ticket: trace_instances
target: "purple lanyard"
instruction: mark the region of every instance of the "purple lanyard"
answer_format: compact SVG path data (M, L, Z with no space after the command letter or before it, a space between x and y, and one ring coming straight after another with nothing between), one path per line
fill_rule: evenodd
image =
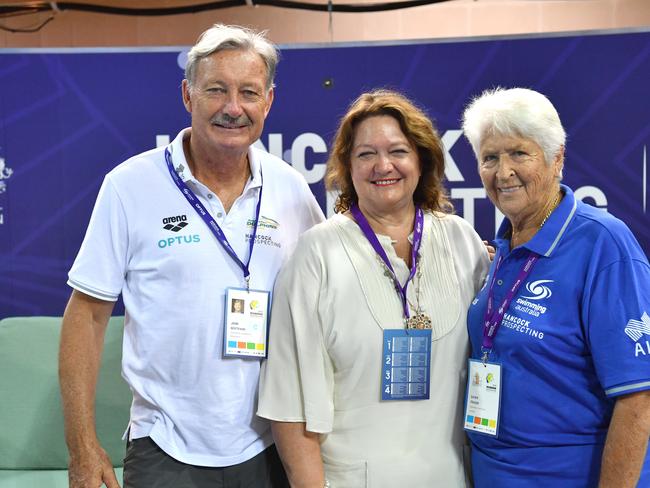
M498 309L494 311L493 298L494 291L493 289L497 273L503 261L503 256L499 256L493 274L488 292L486 312L484 318L483 341L482 340L483 361L486 362L493 345L494 339L499 329L506 311L517 292L520 287L530 274L539 257L536 253L530 252L528 257L518 274L517 278L506 294Z
M419 249L421 245L423 230L423 223L424 219L423 212L419 206L416 206L416 211L413 232L413 242L411 252L411 267L410 274L403 287L399 282L389 259L366 218L356 204L352 204L350 210L361 230L373 248L391 272L395 287L399 294L403 305L404 315L408 319L410 316L407 299L407 291L408 285L415 275L417 267L417 261Z
M252 256L258 225L262 198L262 186L260 190L256 210L254 229L250 240L248 261L245 263L241 261L228 241L222 230L206 208L202 204L194 193L179 176L173 166L172 161L171 153L167 147L165 150L165 158L169 172L173 180L181 192L210 229L224 249L239 266L242 269L247 288L249 288L250 276L250 272L249 267Z

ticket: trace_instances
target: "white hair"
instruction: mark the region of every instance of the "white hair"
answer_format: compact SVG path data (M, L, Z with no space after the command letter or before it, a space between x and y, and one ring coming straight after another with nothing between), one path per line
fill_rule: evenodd
M477 159L483 139L490 135L496 135L517 136L532 140L538 144L543 150L545 162L550 165L566 141L566 134L561 122L557 111L548 98L542 94L533 90L522 88L505 89L498 87L491 90L486 90L479 96L473 99L464 111L462 128L466 137L470 143Z
M274 85L274 79L279 56L277 47L266 38L266 31L258 32L244 27L220 24L216 24L202 33L197 42L189 52L185 72L185 76L191 88L195 80L197 63L202 59L222 50L249 50L259 54L265 64L267 72L266 91L270 90Z

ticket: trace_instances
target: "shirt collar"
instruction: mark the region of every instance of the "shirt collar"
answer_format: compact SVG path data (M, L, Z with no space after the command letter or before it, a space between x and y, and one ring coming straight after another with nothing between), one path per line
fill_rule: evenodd
M565 185L559 185L564 196L557 208L553 211L544 224L534 236L531 240L521 246L541 256L550 257L565 233L570 222L575 214L577 203L573 193L569 187ZM501 249L505 243L509 247L509 237L511 230L511 223L506 217L498 229L496 242Z
M259 151L258 151L251 145L248 150L248 159L250 168L251 178L246 186L248 188L254 188L262 186L262 171Z
M190 136L191 128L184 128L171 143L169 147L171 154L174 167L181 180L186 183L189 182L199 183L191 172L185 154L183 144L184 140ZM250 167L251 177L247 183L244 191L249 188L256 188L262 186L261 164L257 151L251 146L248 150L248 159Z
M191 129L187 128L181 131L171 143L168 147L171 155L171 160L175 170L181 179L186 183L189 181L196 181L188 165L184 151L183 142L189 136Z

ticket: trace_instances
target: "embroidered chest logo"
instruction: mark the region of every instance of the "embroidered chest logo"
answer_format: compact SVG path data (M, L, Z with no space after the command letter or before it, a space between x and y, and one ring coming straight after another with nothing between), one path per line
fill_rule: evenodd
M553 280L539 280L535 281L526 283L526 289L531 295L522 297L531 300L540 300L552 297L552 292L549 287L544 284L549 283L553 283Z
M544 279L526 283L525 289L530 295L523 295L517 298L514 304L514 309L533 317L538 317L546 313L547 307L538 302L550 298L552 295L552 291L548 285L552 284L553 280Z
M512 330L532 337L540 340L544 340L544 332L538 329L535 319L546 313L547 307L539 302L552 297L552 291L547 285L553 284L553 280L544 279L526 283L525 288L529 295L523 295L518 297L511 303L512 313L505 313L502 325ZM514 311L518 312L516 315Z
M165 230L169 230L174 232L178 232L188 225L187 216L185 214L176 216L166 217L162 219L163 227Z
M274 230L279 228L280 224L275 220L264 216L260 216L258 226L258 230L263 229L272 229ZM251 228L255 225L255 219L249 219L247 222L247 226Z
M255 245L259 244L279 248L283 247L280 242L273 239L272 235L265 235L261 232L266 232L272 230L277 230L280 226L279 222L266 216L260 216L257 226L257 233L255 237ZM249 219L247 222L247 226L252 229L255 224L255 219ZM246 242L249 242L252 237L252 233L246 233L245 238Z
M646 340L642 342L639 342L644 335L650 335L650 317L647 312L644 311L641 317L641 320L631 319L628 322L624 330L625 334L633 340L635 344L635 357L650 355L650 341Z
M185 244L195 244L201 241L200 234L184 234L182 235L176 235L158 240L157 245L160 249L176 247ZM162 218L163 229L176 233L177 233L189 225L188 217L184 214L173 216Z

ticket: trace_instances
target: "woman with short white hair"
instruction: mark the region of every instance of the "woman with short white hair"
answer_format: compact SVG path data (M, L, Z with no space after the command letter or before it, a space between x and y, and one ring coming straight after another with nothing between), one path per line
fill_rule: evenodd
M650 264L636 240L623 221L577 200L569 187L561 184L566 136L556 109L545 96L528 88L496 89L485 92L470 103L464 114L463 128L477 158L480 177L490 199L505 216L495 241L498 250L485 285L469 309L468 324L472 348L464 426L471 440L475 487L615 487L650 486L649 468L643 466L650 432L650 355L635 353L642 335L650 333Z

